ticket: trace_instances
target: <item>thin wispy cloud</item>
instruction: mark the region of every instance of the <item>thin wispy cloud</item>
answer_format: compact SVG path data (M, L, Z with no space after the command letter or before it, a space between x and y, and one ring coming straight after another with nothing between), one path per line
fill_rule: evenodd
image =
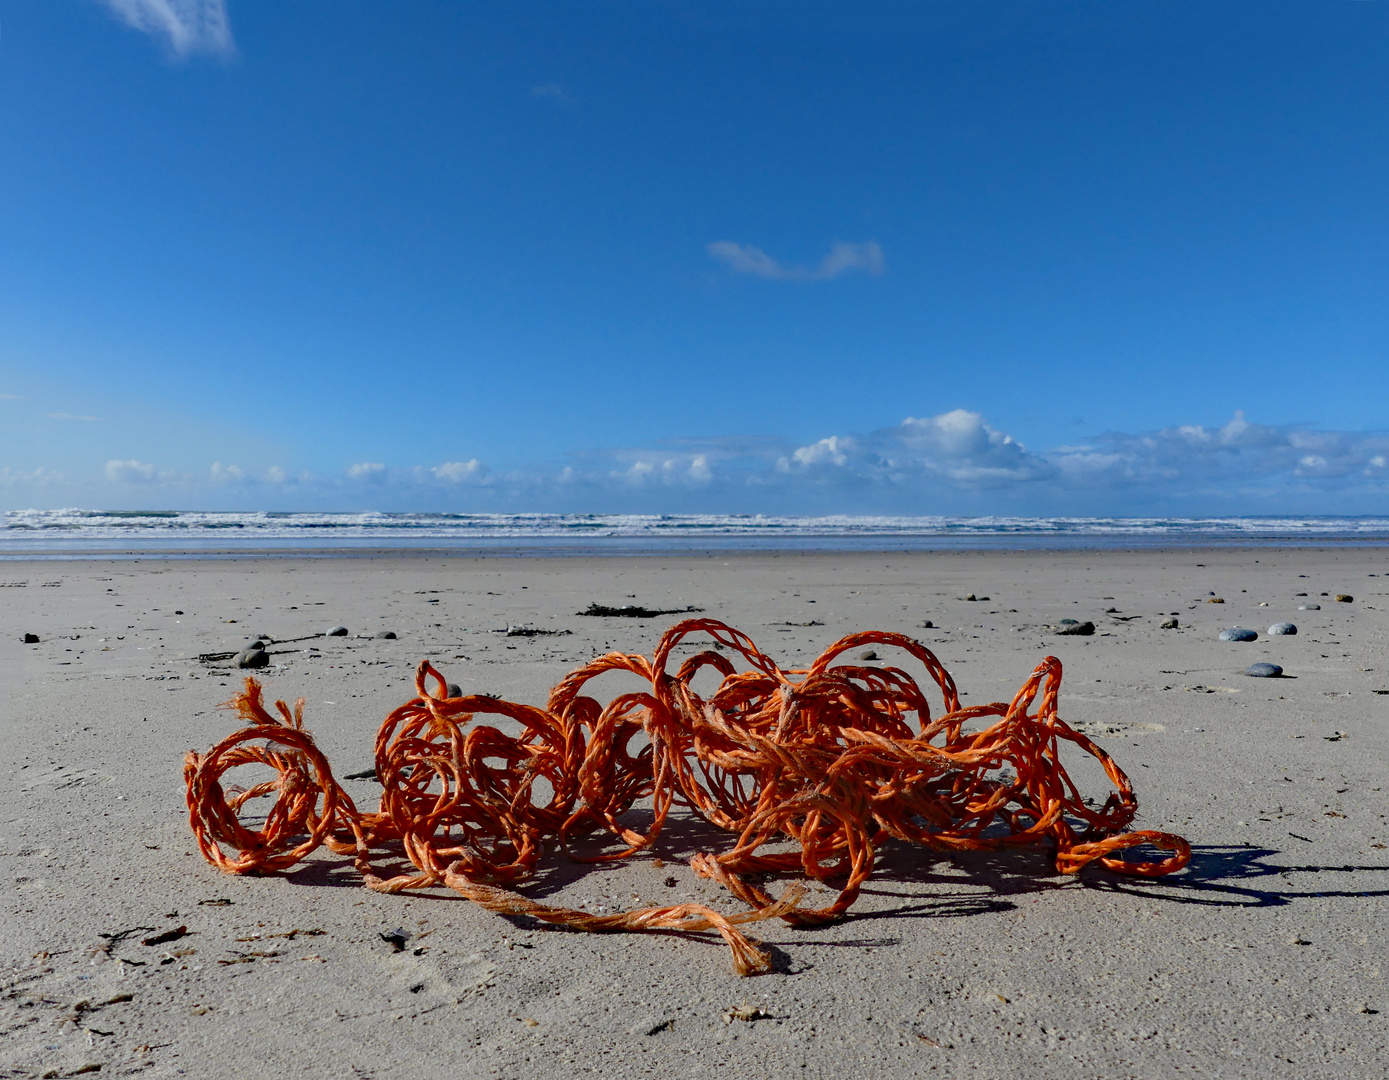
M578 103L561 85L551 83L531 86L531 96L536 99L549 101L553 104L566 109L573 109L578 107Z
M861 272L876 277L886 272L886 261L881 247L875 240L859 243L836 243L815 267L784 264L757 247L719 240L706 246L708 254L735 272L749 274L767 279L789 281L817 281L830 280L852 272Z
M100 421L100 417L89 415L74 414L62 412L52 412L43 414L45 418L54 420L65 421Z
M104 0L107 6L128 26L161 40L173 55L182 58L197 54L220 56L232 55L235 49L225 0Z
M0 400L20 400L20 395L5 393L0 395Z

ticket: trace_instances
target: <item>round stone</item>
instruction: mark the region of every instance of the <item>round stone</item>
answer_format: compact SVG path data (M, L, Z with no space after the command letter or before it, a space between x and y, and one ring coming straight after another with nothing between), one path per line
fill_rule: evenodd
M1343 603L1353 603L1353 596L1349 594L1336 594L1335 601Z
M262 650L266 648L266 642L262 639L258 638L249 641L245 647L246 650Z
M1270 626L1268 631L1269 635L1275 636L1280 635L1293 636L1297 634L1298 630L1295 624L1288 622L1279 622Z
M1073 620L1063 620L1061 624L1056 628L1055 633L1059 635L1076 636L1087 636L1095 634L1095 627L1093 622L1087 621L1078 623Z
M1219 634L1219 640L1225 642L1247 642L1257 640L1257 632L1244 628L1235 627L1222 630Z
M1306 604L1298 605L1298 610L1311 611L1320 610L1320 605L1315 603L1310 603Z
M1179 620L1175 617L1170 617L1163 620L1160 624L1160 629L1175 629L1179 627Z
M450 699L464 697L461 687L456 683L450 682L446 684L446 693Z
M1270 663L1254 663L1246 670L1245 674L1251 677L1268 678L1279 677L1283 674L1283 670L1281 666Z
M375 636L376 638L382 640L396 640L397 636L396 632L389 630L385 630L378 632Z
M919 625L920 628L934 628L934 622L928 619L922 621Z
M27 644L35 644L40 643L40 639L38 635L27 632L23 634L22 643Z
M348 636L349 630L344 626L339 625L331 628L326 631L325 636L342 637Z
M879 659L878 654L872 648L859 653L858 659L862 661L874 661Z
M236 657L234 663L237 668L246 669L256 669L268 666L269 662L269 654L262 649L256 649L248 648L239 653Z

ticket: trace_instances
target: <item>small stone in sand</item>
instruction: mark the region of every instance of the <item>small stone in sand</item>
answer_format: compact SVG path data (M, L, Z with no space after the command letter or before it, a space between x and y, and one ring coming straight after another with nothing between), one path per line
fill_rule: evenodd
M388 630L384 630L379 632L375 635L376 639L383 640L393 640L397 639L397 635L394 631Z
M1298 606L1298 610L1311 611L1320 610L1320 604L1311 603L1309 604L1303 604Z
M1175 617L1170 617L1163 620L1160 624L1160 629L1175 629L1179 627L1179 620Z
M878 655L875 650L870 649L864 651L859 654L858 659L865 661L873 661L879 659Z
M1283 670L1281 666L1269 663L1256 663L1249 666L1245 673L1249 677L1268 678L1278 677L1283 674Z
M1094 634L1095 630L1093 621L1077 622L1073 620L1062 620L1055 630L1057 635L1080 636L1089 636Z
M1293 636L1298 633L1296 625L1289 622L1281 622L1271 625L1268 631L1269 635L1280 635Z
M1106 608L1106 613L1119 613L1120 609L1114 607Z
M1257 632L1244 628L1235 627L1222 630L1219 634L1219 640L1225 642L1247 642L1257 640Z
M236 655L234 663L237 668L246 669L253 669L266 667L269 663L269 654L262 648L248 648Z
M37 634L29 633L23 633L22 643L27 644L35 644L40 643L40 639Z
M459 698L463 696L463 692L460 686L452 682L446 683L446 692L449 698Z
M964 599L970 602L974 602L978 599L976 595L970 592Z
M345 626L335 626L326 631L325 636L342 637L348 636L349 632Z
M934 622L928 619L929 620L924 620L917 625L921 628L934 628Z
M1337 602L1346 603L1353 603L1353 596L1349 594L1336 594L1335 599Z
M1225 604L1225 599L1217 597L1215 598L1211 598L1207 600L1208 603L1217 604Z

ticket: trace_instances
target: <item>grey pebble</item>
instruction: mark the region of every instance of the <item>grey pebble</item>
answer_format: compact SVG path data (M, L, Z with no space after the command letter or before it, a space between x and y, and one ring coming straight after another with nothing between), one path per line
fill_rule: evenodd
M1219 640L1225 642L1244 642L1255 641L1258 637L1257 632L1245 628L1235 627L1222 630L1219 634Z
M864 651L859 654L858 659L865 661L873 661L879 659L879 657L875 650L870 649Z
M1159 624L1161 629L1175 629L1179 627L1179 620L1175 617L1170 617L1165 619Z
M934 624L932 620L926 619L917 625L921 628L934 628Z
M1320 610L1320 605L1315 603L1310 603L1308 604L1303 604L1298 606L1298 610L1302 610L1311 611Z
M446 685L446 692L449 698L460 698L464 696L461 687L457 684L449 681Z
M378 632L375 636L375 638L381 640L396 640L397 636L396 632L389 630L385 630Z
M970 593L964 597L964 601L974 602L978 599L974 593Z
M35 644L40 643L40 639L38 635L27 632L23 634L22 643L27 644Z
M1093 621L1077 622L1073 620L1062 620L1061 624L1054 630L1057 635L1078 636L1089 636L1094 634L1095 628Z
M266 667L269 663L269 654L262 649L248 648L238 654L234 661L235 667L243 669L254 669Z
M1270 626L1268 631L1269 635L1281 635L1292 636L1297 634L1298 630L1295 624L1288 622L1279 622Z
M342 637L348 636L349 632L345 626L335 626L326 631L325 636Z
M1278 677L1283 674L1283 670L1281 666L1269 663L1254 663L1246 670L1245 675L1252 677L1267 678Z

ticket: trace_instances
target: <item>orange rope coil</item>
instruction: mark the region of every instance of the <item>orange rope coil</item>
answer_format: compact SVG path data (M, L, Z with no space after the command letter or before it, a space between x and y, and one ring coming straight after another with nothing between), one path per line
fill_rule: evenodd
M229 703L249 725L184 763L190 823L204 857L227 873L283 871L321 845L353 859L367 886L384 893L444 885L491 910L590 931L716 930L730 946L740 975L768 970L770 959L738 927L773 917L804 926L840 918L854 903L884 839L891 837L940 850L981 850L1051 842L1059 873L1075 873L1094 860L1112 872L1156 878L1183 868L1191 857L1188 842L1172 833L1127 830L1138 810L1131 783L1107 753L1056 715L1062 663L1047 656L1010 702L961 708L954 681L930 650L904 634L870 631L843 637L805 669L782 670L742 633L714 619L691 619L667 630L652 657L609 652L572 672L553 689L544 710L480 695L448 698L444 679L426 660L416 670L417 697L387 715L376 738L375 770L384 790L376 813L359 812L303 726L303 701L268 712L255 679ZM730 889L749 909L729 916L697 903L603 915L542 904L513 890L533 874L547 841L583 862L625 858L651 847L677 802L737 838L729 851L694 855L692 869ZM900 648L924 666L944 700L937 717L914 678L898 667L833 664L845 651L868 644ZM1098 759L1115 789L1101 807L1089 806L1061 765L1058 749L1068 741ZM757 881L762 875L796 873L818 882L843 881L838 897L822 909L801 907L805 887L795 884L777 901ZM629 673L645 685L603 704L583 692L591 679L611 671ZM252 762L270 767L277 778L229 795L219 783L226 770ZM372 850L397 842L416 872L383 879L371 867ZM741 656L751 670L739 671L723 651L700 651L669 672L673 651L692 634L709 635L717 648ZM605 829L627 845L614 854L580 857L571 849L577 837ZM258 831L239 820L246 802L273 793L275 800ZM645 834L621 823L623 813L650 798L654 817ZM706 700L691 685L705 667L722 676L717 690ZM1127 861L1120 852L1144 844L1172 854L1158 861ZM516 737L478 719L506 717L523 729Z

